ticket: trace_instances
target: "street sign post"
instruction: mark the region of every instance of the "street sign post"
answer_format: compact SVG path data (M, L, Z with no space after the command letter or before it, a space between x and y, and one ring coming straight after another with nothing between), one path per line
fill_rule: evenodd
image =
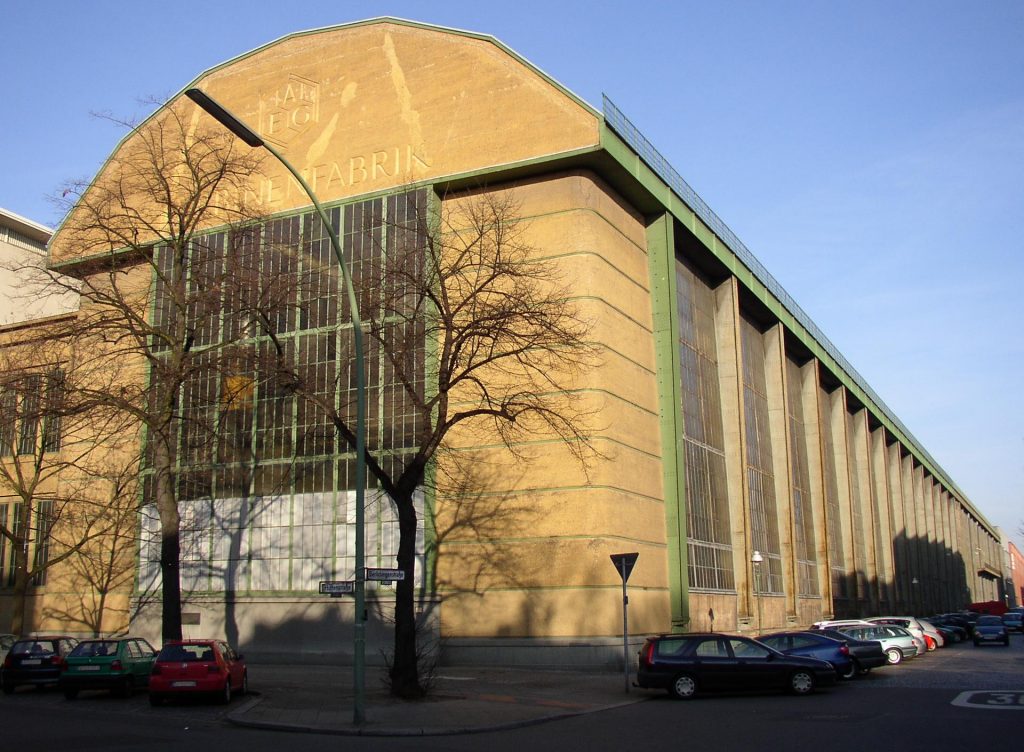
M629 661L628 638L628 598L626 588L626 583L639 556L638 552L611 554L610 557L620 575L622 582L623 624L623 644L625 692L629 694Z
M348 594L354 594L355 590L355 581L319 581L319 593L336 597Z
M401 569L365 568L365 579L368 581L379 581L386 584L389 584L394 581L404 581L405 577L405 571Z

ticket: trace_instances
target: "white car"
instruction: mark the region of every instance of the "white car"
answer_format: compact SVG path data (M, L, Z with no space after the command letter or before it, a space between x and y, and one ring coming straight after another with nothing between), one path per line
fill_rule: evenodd
M915 657L920 652L915 638L909 631L898 626L883 624L873 624L869 623L864 625L855 625L836 627L839 631L859 640L872 640L880 642L890 665L900 664L904 659Z
M884 616L880 617L872 617L867 621L877 624L884 624L902 627L911 633L919 643L920 652L930 651L935 649L938 644L933 638L925 639L926 631L920 622L915 617L907 616Z

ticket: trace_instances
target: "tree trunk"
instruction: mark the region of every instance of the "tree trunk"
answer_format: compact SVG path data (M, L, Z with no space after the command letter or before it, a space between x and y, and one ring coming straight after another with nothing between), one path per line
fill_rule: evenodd
M156 502L161 525L161 550L160 561L162 588L162 639L164 643L182 638L181 619L180 554L180 515L173 487L173 476L170 469L170 456L165 443L158 440L155 444L154 459Z
M398 512L400 533L397 567L405 572L405 579L397 581L395 605L395 632L394 655L390 673L392 695L408 699L422 698L425 693L419 681L419 673L415 608L415 551L417 518L411 492L395 500Z
M22 547L18 547L15 557L14 568L13 598L11 624L11 633L20 636L25 633L25 617L26 597L29 580L27 554Z

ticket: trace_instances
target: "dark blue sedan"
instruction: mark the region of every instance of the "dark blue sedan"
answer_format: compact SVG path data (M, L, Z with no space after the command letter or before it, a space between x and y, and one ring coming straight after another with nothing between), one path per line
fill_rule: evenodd
M828 661L834 668L838 676L844 679L852 679L858 670L851 657L849 649L845 641L837 640L831 637L800 631L802 632L782 632L758 637L758 641L771 647L787 655L810 657Z

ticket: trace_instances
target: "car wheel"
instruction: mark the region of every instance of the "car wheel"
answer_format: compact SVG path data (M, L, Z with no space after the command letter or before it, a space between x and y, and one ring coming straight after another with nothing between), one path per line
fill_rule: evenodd
M73 700L77 698L79 691L77 688L68 688L64 690L64 695L67 700Z
M976 640L974 640L974 646L976 647L980 647L980 641Z
M163 698L161 695L151 692L149 695L149 702L151 706L155 707L159 707L163 702Z
M815 681L813 675L806 671L798 671L791 674L789 686L791 693L799 695L805 695L813 691L815 685Z
M902 652L897 648L889 648L886 652L887 661L889 665L896 665L902 662L903 658Z
M849 665L845 671L839 673L840 678L848 680L853 678L858 672L858 667L855 662L851 661Z
M232 698L232 692L230 674L226 678L223 690L219 699L222 704L229 704Z
M4 694L12 694L15 689L15 685L11 683L4 682L2 686L2 690Z
M670 688L670 693L677 699L686 699L690 698L696 694L697 688L696 680L690 675L685 673L676 676Z

